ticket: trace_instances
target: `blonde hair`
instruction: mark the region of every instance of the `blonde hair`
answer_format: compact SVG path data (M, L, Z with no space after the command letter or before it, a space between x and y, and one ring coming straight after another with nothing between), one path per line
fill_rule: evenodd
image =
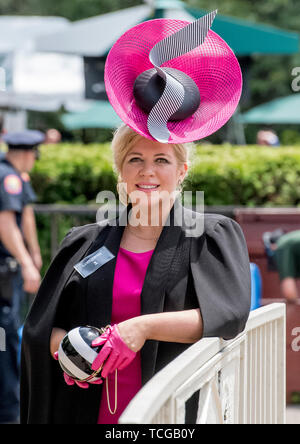
M114 132L112 141L111 146L113 152L114 166L114 170L118 177L118 183L117 188L121 202L127 205L128 203L128 197L125 190L124 191L120 185L122 181L121 177L121 173L125 159L128 153L131 149L139 140L143 140L145 138L137 133L125 124L123 124ZM190 165L190 155L194 148L194 143L187 143L185 144L172 144L174 152L179 168L185 164Z
M121 174L121 173L125 159L128 153L131 149L139 140L143 140L144 137L132 130L128 125L122 124L114 133L112 141L111 146L113 152L114 160L114 169L117 174ZM179 167L186 163L189 164L189 153L193 150L194 144L192 143L176 143L172 144L177 161Z

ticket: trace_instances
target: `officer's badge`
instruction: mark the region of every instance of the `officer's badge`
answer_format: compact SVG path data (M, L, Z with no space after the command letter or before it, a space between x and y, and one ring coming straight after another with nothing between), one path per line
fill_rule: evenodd
M11 174L4 179L4 188L6 192L10 194L17 195L21 193L22 191L22 182L20 178L17 175Z

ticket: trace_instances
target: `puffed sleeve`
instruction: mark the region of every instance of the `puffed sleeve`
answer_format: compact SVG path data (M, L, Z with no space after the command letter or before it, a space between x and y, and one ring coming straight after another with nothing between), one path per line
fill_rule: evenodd
M212 221L201 238L193 238L191 248L191 268L195 290L203 319L203 337L220 337L228 340L233 338L244 330L249 315L251 303L251 280L249 256L244 235L238 223L228 217L220 216L220 220L212 218Z

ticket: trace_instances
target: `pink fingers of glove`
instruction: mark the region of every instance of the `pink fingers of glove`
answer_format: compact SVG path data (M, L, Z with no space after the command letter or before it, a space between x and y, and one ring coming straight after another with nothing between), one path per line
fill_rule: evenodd
M82 382L75 380L75 384L79 387L83 389L87 389L89 388L89 384L86 382Z
M65 381L68 386L73 386L75 384L79 387L83 389L85 389L89 388L89 384L86 382L82 382L75 380L64 372L64 377Z
M102 384L103 380L99 378L98 380L87 382L83 382L75 380L71 377L65 373L64 374L64 378L67 385L72 386L76 384L79 387L83 389L85 389L89 388L89 384L98 385Z
M102 345L108 340L111 333L112 327L108 327L106 331L100 336L92 342L92 346L94 347Z
M88 382L82 382L75 380L66 373L65 372L63 373L64 379L65 381L68 386L74 386L75 384L81 388L85 389L89 388L89 384L95 384L99 385L102 384L103 381L100 379L97 380L92 382L86 383ZM55 352L53 355L54 359L58 361L58 352Z
M73 378L72 378L64 372L63 374L64 378L65 381L67 385L72 386L76 383L75 382Z
M102 376L105 378L108 374L113 372L117 369L122 369L129 365L135 357L136 353L130 349L122 339L118 330L117 325L114 325L111 329L109 336L101 350L92 365L92 370L98 370L105 361L102 372ZM92 345L97 346L101 337L93 341Z
M112 351L106 361L102 371L102 375L105 379L109 373L113 372L116 367L117 369L117 366L116 365L119 360L119 355L112 350Z
M103 383L103 380L99 378L99 379L92 382L92 381L88 382L90 383L88 384L99 385Z

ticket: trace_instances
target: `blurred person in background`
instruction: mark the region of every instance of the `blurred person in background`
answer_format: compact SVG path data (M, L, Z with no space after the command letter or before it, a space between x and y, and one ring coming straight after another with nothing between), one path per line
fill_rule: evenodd
M287 232L281 228L279 228L272 232L265 232L263 235L263 240L268 261L268 270L278 272L280 281L280 288L282 297L289 303L297 303L299 298L297 286L297 279L300 278L300 230L296 230L289 232Z
M38 146L45 140L42 132L29 130L18 133L9 133L2 136L2 140L8 145L8 151L0 159L0 327L5 330L6 338L6 352L1 352L0 369L0 423L17 422L19 417L19 367L18 363L19 343L18 331L21 326L20 311L21 304L25 293L34 294L38 291L41 279L40 272L42 261L37 235L34 212L30 204L36 200L36 196L30 184L29 173L33 167L38 156Z
M274 131L270 129L266 129L258 131L257 136L257 142L256 140L257 145L268 146L274 147L278 147L280 146L280 142L278 136L275 131Z
M296 230L285 234L278 239L274 251L274 256L279 275L282 295L289 303L296 303L299 299L296 279L300 278L300 230Z
M60 143L62 138L61 133L57 130L53 128L46 130L44 145L45 144L55 144Z

